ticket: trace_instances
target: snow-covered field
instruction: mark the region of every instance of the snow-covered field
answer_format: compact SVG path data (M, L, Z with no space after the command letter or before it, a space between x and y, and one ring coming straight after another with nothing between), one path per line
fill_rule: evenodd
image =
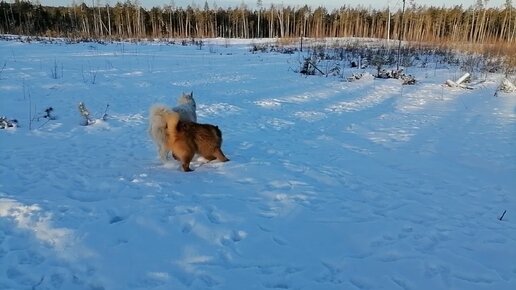
M209 44L204 47L156 44L52 44L0 41L0 115L19 120L19 128L0 131L0 289L168 289L469 289L516 290L516 93L493 95L502 77L488 74L487 81L470 90L442 86L446 79L457 79L462 73L457 67L408 68L419 82L412 86L402 86L398 80L379 80L367 76L355 82L344 82L337 77L305 76L295 73L301 58L298 54L250 54L248 45ZM192 173L181 172L175 160L163 165L147 133L148 109L156 101L174 106L181 93L192 91L198 104L198 122L218 125L224 134L223 150L232 161L225 163L195 160ZM99 119L109 103L108 119L84 127L77 107L80 101ZM40 118L49 106L57 119Z

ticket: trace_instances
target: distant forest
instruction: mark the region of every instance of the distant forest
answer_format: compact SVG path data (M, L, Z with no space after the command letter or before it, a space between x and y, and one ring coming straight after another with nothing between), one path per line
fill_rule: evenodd
M171 5L149 9L142 8L137 1L118 2L113 6L96 1L91 1L91 7L84 3L74 4L67 7L49 7L40 5L38 1L17 1L0 1L0 33L25 35L99 39L182 38L289 38L308 37L312 38L331 37L357 37L398 39L401 33L404 40L422 42L515 43L516 38L516 13L512 5L512 0L507 0L503 7L493 8L486 8L487 0L478 0L476 5L469 7L456 6L452 8L419 6L407 4L403 14L401 8L395 11L346 6L330 11L322 7L314 9L307 6L295 7L280 5L272 5L264 7L262 1L258 0L255 10L248 8L245 4L232 8L224 8L210 7L206 1L203 7L191 6L184 8Z

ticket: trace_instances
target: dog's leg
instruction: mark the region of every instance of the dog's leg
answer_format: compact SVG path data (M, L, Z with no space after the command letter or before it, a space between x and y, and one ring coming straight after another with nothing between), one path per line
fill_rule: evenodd
M181 148L181 150L176 150L176 156L181 162L182 167L183 171L188 172L192 171L189 166L191 161L192 160L194 156L194 152L193 152L187 148Z
M189 166L191 161L193 157L193 155L188 154L184 156L181 158L180 156L181 164L182 162L182 167L183 171L188 172L193 171Z
M185 163L184 161L182 164L182 168L184 172L189 172L193 171L193 170L189 168L189 162Z
M217 159L222 162L230 161L229 160L223 153L220 148L219 148L215 149L215 150L213 154L215 157Z

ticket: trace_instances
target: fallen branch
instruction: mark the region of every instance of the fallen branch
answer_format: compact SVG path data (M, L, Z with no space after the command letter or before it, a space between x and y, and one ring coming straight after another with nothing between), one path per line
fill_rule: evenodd
M86 108L83 102L80 102L78 108L80 113L85 119L83 125L86 126L96 123L94 122L96 121L91 118L89 110Z
M0 129L15 128L18 126L18 121L15 119L9 119L3 116L1 116L0 119Z
M311 65L318 71L322 74L325 75L325 73L319 69L316 65L309 61L307 62Z
M107 104L105 109L104 114L103 114L101 119L104 121L106 121L108 117L107 110L108 112L109 104Z
M469 81L470 77L470 73L466 73L456 81L448 80L444 83L450 87L458 87L466 89L473 89L473 87L462 84L464 82Z
M465 74L454 83L461 85L460 84L467 80L469 80L470 76L470 75L471 74L467 73Z
M388 71L384 69L382 70L379 69L377 74L376 76L377 78L386 79L398 79L402 81L402 85L414 85L416 82L416 78L415 80L414 76L405 74L402 69L398 70L396 70Z

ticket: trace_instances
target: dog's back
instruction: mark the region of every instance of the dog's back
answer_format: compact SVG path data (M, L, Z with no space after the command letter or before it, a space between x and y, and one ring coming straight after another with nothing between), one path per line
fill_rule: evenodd
M181 134L184 134L185 138L193 140L196 146L197 151L202 155L209 154L210 151L213 151L213 148L220 147L222 143L222 135L220 129L216 126L209 124L200 124L189 122L180 122L177 127L177 131Z
M199 154L208 160L212 160L217 159L223 162L230 160L221 152L222 138L222 134L219 128L216 126L208 124L199 124L191 122L187 122L179 121L175 129L176 131L173 137L169 132L168 146L182 162L183 169L186 171L190 171L189 164L195 153Z

